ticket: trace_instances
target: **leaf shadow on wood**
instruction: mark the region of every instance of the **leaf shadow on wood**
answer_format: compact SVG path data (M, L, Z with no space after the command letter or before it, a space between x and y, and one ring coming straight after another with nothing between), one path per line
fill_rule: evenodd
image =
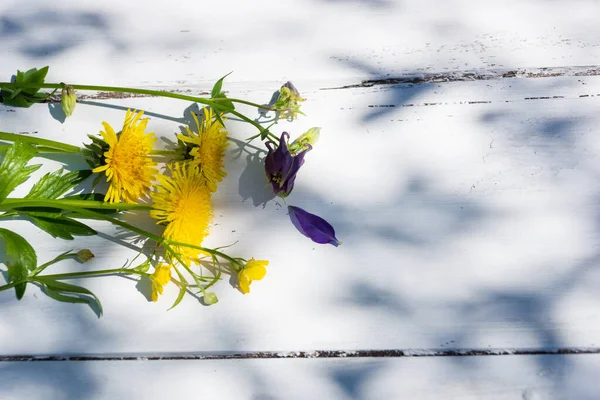
M20 396L27 392L28 397L42 399L73 399L88 398L103 390L102 383L97 381L87 366L81 363L61 363L60 368L52 368L55 362L8 362L0 363L0 370L3 376L2 391L3 395L16 393Z
M16 48L24 55L31 58L42 58L53 57L72 49L82 44L80 40L81 36L100 36L116 49L123 49L124 45L120 40L112 36L110 18L105 14L95 12L75 11L60 11L50 8L40 8L34 11L13 13L0 18L0 38L7 43L14 43ZM52 33L48 34L48 29L52 29Z
M371 90L386 93L387 97L376 104L367 104L368 111L361 114L361 123L375 123L379 121L383 118L389 118L393 115L402 113L403 108L414 106L415 99L436 88L436 84L429 83L417 84L395 84L375 85L376 81L380 80L384 81L390 78L389 73L363 60L345 57L338 57L334 56L332 58L341 60L342 64L348 68L358 70L362 76L367 75L369 83L364 86L367 90ZM407 72L406 76L417 75L421 75L417 73L411 74ZM364 81L357 85L362 85ZM347 89L338 89L341 90L349 90Z

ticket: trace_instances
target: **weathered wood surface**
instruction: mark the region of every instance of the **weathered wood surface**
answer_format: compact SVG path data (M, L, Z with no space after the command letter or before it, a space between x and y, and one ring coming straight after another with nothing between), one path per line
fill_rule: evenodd
M307 99L304 109L308 117L278 126L297 134L314 125L323 127L321 141L309 155L288 202L325 216L335 226L344 244L339 248L316 246L299 235L288 221L282 205L268 198L260 165L232 143L228 157L228 176L217 193L215 222L208 244L239 242L234 248L240 255L271 259L267 276L244 297L225 280L217 286L220 304L206 308L190 297L174 310L165 312L177 295L172 286L158 304L150 303L135 282L120 278L81 281L102 299L106 315L99 321L87 307L55 303L31 287L21 302L4 293L0 297L0 357L61 355L151 357L163 354L378 350L513 349L597 351L600 332L600 286L598 213L600 70L600 3L593 1L417 2L341 1L223 2L221 11L186 1L149 6L140 2L3 2L0 7L1 76L9 77L17 69L50 64L49 81L137 86L193 93L206 93L217 78L234 69L225 86L230 95L265 103L284 80L292 79ZM594 374L598 371L597 354L445 359L342 360L162 361L135 364L137 370L158 382L139 391L154 396L173 385L157 385L182 370L180 394L193 393L193 377L217 375L219 382L241 375L241 389L224 383L205 389L219 398L306 398L315 393L325 398L394 398L393 386L404 381L414 398L469 398L580 399L600 397ZM128 106L144 109L156 134L170 139L187 120L185 102L144 97L129 98L88 92L73 116L62 124L53 104L23 109L0 108L2 129L80 144L88 133L98 133L103 119L118 127ZM16 379L21 375L41 376L52 371L57 380L90 382L68 389L55 384L50 392L67 398L84 390L86 398L128 398L132 392L125 375L131 364L112 361L39 363L12 363L1 364L2 375L25 384L17 387L0 381L0 397L19 398L39 393L31 381ZM73 243L55 240L22 222L10 221L8 225L45 249L39 257L47 260L72 247L89 247L97 256L86 268L117 268L137 253L116 243L114 229L97 223L106 240L83 238ZM338 366L363 386L347 390L309 368L309 363L333 377ZM251 127L230 120L231 136L240 140L254 133ZM57 157L43 162L47 171L74 160ZM289 385L298 389L290 395L282 390ZM255 368L265 371L263 377L252 375Z
M600 367L600 356L527 356L454 358L372 359L309 359L184 361L70 362L0 363L3 384L2 399L65 399L84 398L92 400L101 399L162 398L195 396L204 398L264 400L322 398L346 400L396 399L413 398L425 400L473 400L477 399L496 400L595 400L600 389L596 373Z

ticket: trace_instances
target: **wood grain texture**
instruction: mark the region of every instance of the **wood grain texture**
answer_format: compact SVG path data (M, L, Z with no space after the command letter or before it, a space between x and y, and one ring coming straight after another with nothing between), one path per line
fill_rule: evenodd
M558 1L528 0L509 0L497 3L460 0L411 2L402 0L288 0L275 3L267 0L248 2L229 0L220 2L218 7L202 5L188 1L155 3L151 6L139 1L106 0L102 2L66 0L49 4L40 0L7 0L1 3L0 51L7 56L0 68L1 76L13 74L16 69L51 63L50 78L60 81L123 84L167 87L212 82L232 70L231 81L248 82L271 80L322 80L330 85L358 83L362 79L377 79L408 73L504 68L528 68L600 65L599 32L595 17L600 14L600 5L596 0Z
M334 224L344 245L339 248L312 245L293 229L280 203L266 200L263 171L255 159L238 153L233 143L228 156L228 175L216 197L216 219L208 245L240 241L232 250L238 255L271 259L267 278L254 286L252 295L242 296L226 280L217 286L221 302L208 309L189 297L175 310L165 312L177 294L172 286L158 304L149 303L133 282L118 278L85 281L103 300L106 314L100 321L85 307L57 304L32 290L21 303L8 296L2 296L0 354L121 353L136 352L338 350L440 348L529 348L596 347L599 327L597 307L597 162L599 149L595 135L600 77L557 77L383 86L337 90L305 89L307 118L278 127L298 134L318 120L323 128L322 140L308 157L289 202L324 216ZM60 125L42 106L6 113L5 130L21 129L51 138L66 138L74 145L99 129L101 119L119 125L125 107L143 107L151 117L149 128L168 139L181 128L184 104L145 97L81 104L73 118ZM112 242L86 238L76 241L99 255L87 268L116 268L136 254ZM37 242L48 258L73 247L73 243L53 240L17 221L10 224ZM230 120L231 135L239 140L254 133L249 127ZM233 96L249 92L255 101L270 98L271 91L259 86L247 92L231 90ZM116 233L108 227L98 227L110 238ZM37 334L36 326L44 327L44 337ZM47 168L59 165L48 161Z
M215 219L206 245L235 244L233 254L271 260L266 279L253 285L251 295L242 296L228 277L217 285L220 303L207 308L191 296L167 313L177 293L171 284L157 305L148 301L148 285L117 277L79 281L102 298L105 314L100 320L85 306L55 303L32 286L20 303L10 294L0 293L0 359L12 361L0 363L0 398L160 398L165 396L263 399L294 398L383 399L599 399L597 354L507 356L513 352L599 352L600 346L599 160L600 52L599 4L598 0L553 1L532 0L499 2L370 0L221 1L218 6L188 1L168 2L65 0L58 2L4 0L0 5L0 75L8 79L16 70L51 65L48 81L133 86L193 94L207 94L215 80L233 70L224 87L229 95L266 104L281 84L291 79L307 99L304 109L308 116L294 123L280 122L274 130L298 135L314 125L323 127L321 140L307 158L288 202L323 216L335 225L342 247L316 246L298 234L290 224L283 205L270 197L260 161L265 148L241 147L242 140L256 132L232 118L228 122L232 142L227 154L227 176L215 197ZM72 117L65 121L56 102L23 109L0 107L1 129L80 145L106 121L118 128L127 108L143 109L150 118L149 128L167 142L188 123L197 106L174 100L85 92ZM20 220L1 222L34 242L43 262L71 248L89 248L97 255L84 269L118 268L137 254L142 244L106 224L94 223L101 236L70 242L54 240ZM285 359L141 361L166 355L226 358L234 354L270 354ZM337 355L359 350L377 357L390 350L395 358L293 359L287 355L316 353ZM71 157L36 158L45 165L28 182L57 167L86 168L82 160ZM71 359L54 363L13 361L20 356ZM136 361L72 361L77 359L133 357ZM493 357L449 357L472 352L505 354ZM82 267L74 262L51 267L55 273ZM156 225L136 215L131 220L159 233ZM256 110L239 107L257 118ZM15 195L26 193L26 184Z
M183 361L62 362L58 363L0 363L2 378L0 398L9 399L33 398L43 400L82 398L91 399L134 399L200 396L207 398L247 399L260 400L326 398L345 400L390 399L415 398L426 400L446 399L451 400L479 399L488 400L596 400L600 389L597 379L600 355L588 356L536 356L452 358L438 359L343 359L325 360L319 359Z

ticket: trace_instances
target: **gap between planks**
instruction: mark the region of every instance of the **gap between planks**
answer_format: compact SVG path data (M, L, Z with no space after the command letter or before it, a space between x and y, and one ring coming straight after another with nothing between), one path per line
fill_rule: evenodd
M143 353L120 354L72 355L12 355L0 356L0 362L78 361L163 361L186 360L224 360L247 359L326 358L387 358L464 357L501 356L561 355L600 354L600 347L570 347L566 348L547 349L543 348L505 349L414 349L352 350L348 351L340 350L297 351L277 352L250 352L192 353L157 354Z
M431 83L506 79L507 78L541 78L575 76L600 76L600 66L593 65L591 66L576 66L529 68L505 69L484 69L430 73L407 74L403 76L364 80L359 83L335 87L320 88L319 90L335 90L377 86L382 85L411 84L415 85ZM115 92L98 92L90 95L79 95L77 100L103 100L150 97L155 97L147 94L139 94ZM170 93L193 94L190 89L163 90ZM45 103L60 103L60 96L53 96ZM198 96L209 95L209 92L203 91L194 94Z
M320 90L332 90L353 88L370 87L381 85L410 84L414 85L432 83L487 80L497 80L509 78L542 78L572 76L600 76L600 66L594 65L592 66L577 66L555 67L529 68L505 69L485 69L458 71L451 71L440 73L429 73L407 74L403 76L395 77L389 77L380 79L364 80L358 84L354 84L337 87L323 88Z

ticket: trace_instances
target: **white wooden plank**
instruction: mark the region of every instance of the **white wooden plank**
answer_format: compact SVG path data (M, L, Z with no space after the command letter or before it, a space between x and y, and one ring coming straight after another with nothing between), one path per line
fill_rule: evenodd
M232 80L240 82L293 79L297 80L314 79L349 82L404 73L489 68L547 67L589 65L600 65L600 30L595 18L600 14L600 4L594 0L563 1L517 0L472 2L464 0L411 2L396 0L292 0L273 2L266 0L248 2L233 0L221 1L218 6L190 1L158 2L105 0L101 2L83 0L66 0L51 2L40 0L4 0L0 6L0 49L5 56L0 71L1 76L10 76L16 69L51 64L50 78L60 81L169 86L180 84L208 83L234 69Z
M165 312L177 294L171 286L158 304L149 303L133 282L118 277L82 282L102 298L106 314L100 321L84 306L57 304L32 288L21 302L3 293L0 297L0 354L28 354L345 349L470 348L519 348L597 347L600 332L597 207L598 145L596 138L600 81L598 77L559 77L372 87L337 90L318 90L318 83L305 92L307 119L279 126L296 134L313 125L323 126L322 139L308 157L289 202L325 216L334 224L344 245L339 248L316 246L296 233L280 205L269 202L262 208L263 176L260 167L247 167L247 160L229 155L228 176L218 191L215 225L208 243L215 245L240 241L233 249L236 255L271 259L268 275L246 297L232 289L226 279L217 286L220 304L206 308L190 297L173 311ZM99 130L102 119L118 126L124 114L118 107L144 107L152 118L149 127L165 138L178 131L185 103L145 98L80 104L72 118L62 125L53 119L43 105L12 112L3 109L3 129L29 132L77 144ZM98 256L86 268L114 268L136 252L85 237L74 244L90 248ZM53 240L22 222L9 223L43 249L40 257L45 260L73 247L74 243ZM232 137L243 138L255 132L230 120ZM272 94L259 84L249 97L259 102ZM77 264L64 264L55 270L75 268ZM115 231L99 226L109 236ZM47 161L46 168L58 166Z
M489 400L596 400L600 395L597 372L600 367L600 355L582 355L578 356L534 356L398 359L308 359L189 361L62 362L16 362L0 363L0 369L3 378L0 384L0 399L34 399L150 399L195 397L225 399L253 399L260 400L321 398L336 399L392 399L415 398L423 400L447 399L452 400L480 399Z

